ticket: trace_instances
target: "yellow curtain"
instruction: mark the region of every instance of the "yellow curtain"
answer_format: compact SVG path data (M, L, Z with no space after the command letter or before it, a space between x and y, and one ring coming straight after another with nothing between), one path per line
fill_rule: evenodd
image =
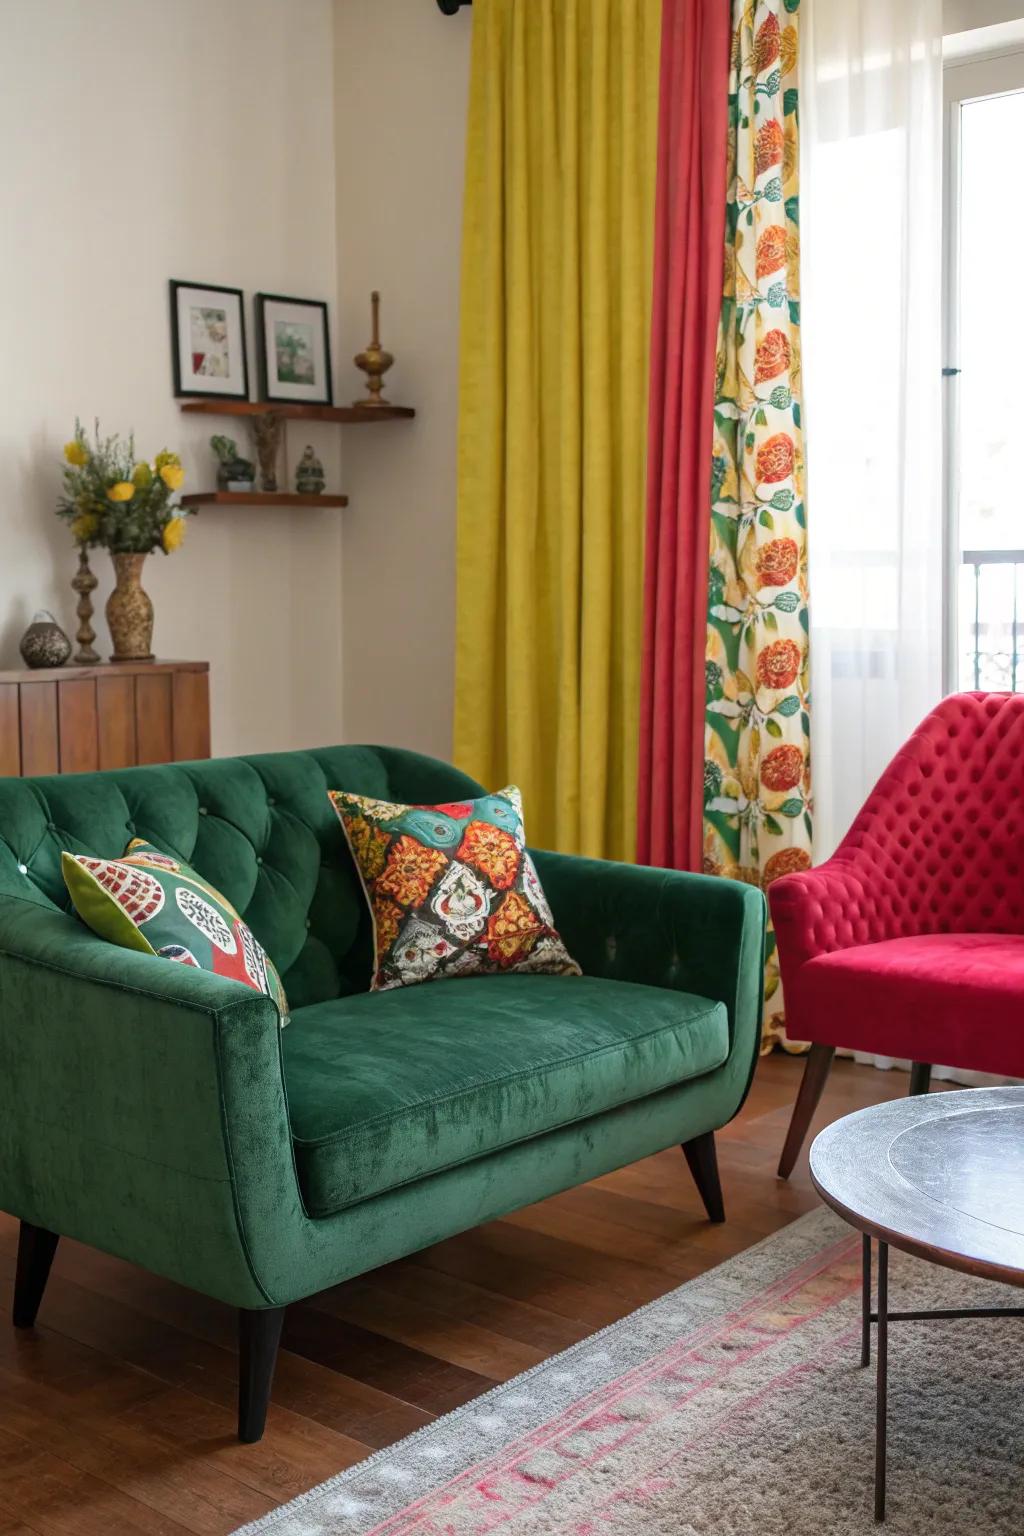
M531 842L592 855L633 858L635 832L649 336L662 0L478 0L474 10L462 283L455 752L457 764L493 790L514 781L522 788Z

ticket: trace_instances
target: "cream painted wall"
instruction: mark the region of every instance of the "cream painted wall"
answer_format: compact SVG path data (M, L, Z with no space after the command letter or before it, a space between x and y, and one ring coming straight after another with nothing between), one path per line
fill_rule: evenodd
M6 86L0 96L1 285L5 298L0 400L0 665L17 664L16 641L34 606L52 606L71 630L73 556L51 511L58 484L57 456L77 411L112 430L135 427L141 448L182 445L191 488L211 483L206 426L181 417L171 396L166 279L175 276L340 300L332 315L337 399L350 399L361 387L350 358L368 340L370 288L384 292L384 339L399 356L388 382L392 398L417 405L417 421L346 430L291 428L291 462L309 437L352 503L345 512L203 511L181 556L148 562L160 653L209 658L213 667L215 752L255 750L339 739L394 741L449 756L452 714L459 261L471 12L444 19L431 0L16 0L0 0ZM947 31L1022 14L1024 0L945 0ZM101 555L99 602L110 587Z
M4 314L0 377L0 666L17 664L17 639L34 607L51 606L72 633L74 552L51 511L58 488L58 456L77 413L111 431L133 429L147 455L165 445L182 447L190 489L208 488L214 481L206 439L230 423L184 419L172 397L167 287L170 276L332 300L337 290L331 0L0 0L4 85L0 97L0 284ZM341 620L339 588L343 512L206 509L191 523L184 552L148 560L146 582L157 611L156 647L161 655L211 660L215 753L329 742L341 738ZM340 447L338 429L302 430L291 446L293 460L309 436L322 454L332 488L338 483ZM100 551L95 564L108 591L108 561Z
M952 34L967 30L1001 24L1024 16L1024 0L943 0L943 29L945 34Z
M338 349L346 392L353 392L354 375L348 360L369 338L369 293L375 286L382 291L384 342L399 359L387 381L390 399L417 406L417 420L350 431L344 439L345 480L353 501L345 516L343 601L344 711L348 739L399 743L447 758L451 751L454 623L455 468L460 244L471 12L444 19L432 0L335 0L335 49L339 294Z

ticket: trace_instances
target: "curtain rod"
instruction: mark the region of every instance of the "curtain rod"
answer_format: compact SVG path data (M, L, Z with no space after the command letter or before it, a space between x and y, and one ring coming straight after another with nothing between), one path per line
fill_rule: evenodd
M463 6L472 5L473 0L437 0L438 5L442 13L447 16L451 16L456 15Z

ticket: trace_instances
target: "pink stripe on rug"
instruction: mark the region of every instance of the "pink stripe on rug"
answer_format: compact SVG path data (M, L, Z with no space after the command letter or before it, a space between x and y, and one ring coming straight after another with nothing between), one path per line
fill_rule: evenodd
M859 1285L858 1238L843 1237L758 1292L736 1310L717 1317L667 1346L664 1350L583 1398L555 1417L374 1527L370 1536L485 1536L529 1509L536 1510L575 1479L583 1479L601 1459L622 1450L642 1434L650 1434L665 1418L735 1377L746 1366L847 1300ZM769 1384L752 1391L742 1391L707 1431L696 1433L636 1479L623 1484L582 1523L564 1527L576 1536L588 1536L598 1528L592 1523L615 1502L647 1498L666 1487L664 1468L714 1428L720 1433L724 1423L748 1412L752 1403L797 1381L810 1366L784 1366Z

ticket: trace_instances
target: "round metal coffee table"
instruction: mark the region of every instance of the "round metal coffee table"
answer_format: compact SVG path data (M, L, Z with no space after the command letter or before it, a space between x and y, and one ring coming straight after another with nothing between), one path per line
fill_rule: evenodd
M877 1322L875 1490L875 1520L885 1519L888 1324L893 1321L1024 1316L1024 1308L995 1307L960 1310L892 1311L888 1301L888 1253L890 1245L942 1266L1017 1286L1024 1286L1024 1088L987 1088L909 1097L867 1108L835 1122L816 1138L810 1152L811 1178L822 1199L863 1235L863 1269L861 1366L870 1363L870 1323ZM872 1310L872 1238L878 1242L877 1310Z

